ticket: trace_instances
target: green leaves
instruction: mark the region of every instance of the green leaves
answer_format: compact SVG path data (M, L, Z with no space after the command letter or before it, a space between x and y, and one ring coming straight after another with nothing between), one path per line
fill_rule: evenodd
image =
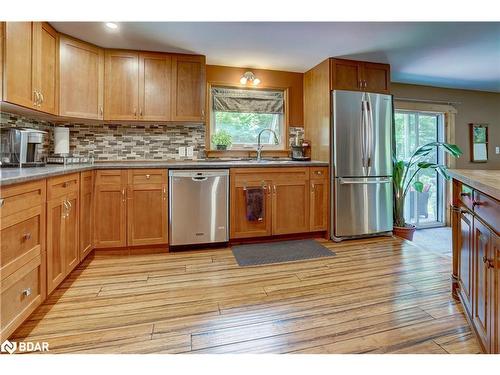
M442 147L443 151L454 157L460 157L463 153L457 145L440 142L431 142L416 149L413 154L407 162L402 160L397 160L393 157L393 174L394 196L395 213L394 220L398 226L405 226L399 224L404 223L403 211L405 197L411 185L418 192L423 192L424 186L423 182L417 181L413 182L419 171L423 169L433 169L444 178L449 180L450 176L448 175L446 166L428 161L421 161L424 157L429 155L432 151L437 150Z

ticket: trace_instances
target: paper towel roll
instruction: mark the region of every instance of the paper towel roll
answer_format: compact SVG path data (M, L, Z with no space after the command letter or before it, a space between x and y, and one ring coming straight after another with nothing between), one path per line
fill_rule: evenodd
M54 139L55 151L54 149L55 154L64 155L70 154L69 153L69 128L61 127L55 127L54 130Z

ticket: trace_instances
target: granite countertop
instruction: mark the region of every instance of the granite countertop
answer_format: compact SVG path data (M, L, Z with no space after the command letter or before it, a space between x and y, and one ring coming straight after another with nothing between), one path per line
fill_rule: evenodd
M452 177L477 190L482 192L500 201L500 170L480 170L452 169L448 171Z
M249 167L293 167L328 166L328 162L312 161L295 161L287 159L281 159L273 160L269 159L258 162L255 160L228 160L220 159L210 160L205 159L201 160L187 160L179 161L175 160L167 161L121 161L97 162L92 165L75 165L71 166L49 165L42 167L12 168L0 168L0 185L3 186L61 175L88 170L101 169L120 169L143 168L187 169L209 169L220 168Z

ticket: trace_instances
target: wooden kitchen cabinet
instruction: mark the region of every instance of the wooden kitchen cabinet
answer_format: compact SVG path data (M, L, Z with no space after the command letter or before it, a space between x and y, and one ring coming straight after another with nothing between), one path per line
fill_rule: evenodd
M467 210L460 210L456 230L458 234L458 249L459 255L458 262L458 266L460 289L462 300L465 307L472 314L472 302L473 270L473 227L472 216Z
M459 180L453 179L453 206L454 218L458 216L460 220L454 219L452 228L454 241L453 256L454 274L458 280L458 295L474 331L483 350L488 353L500 353L500 317L499 292L500 280L499 271L500 260L499 239L497 230L500 204L496 199L464 184Z
M123 247L127 244L126 230L127 224L127 204L126 200L127 178L127 170L99 170L96 172L95 191L94 244L96 248Z
M310 231L326 231L328 227L329 199L329 189L328 170L327 166L322 168L311 168L310 173Z
M167 171L157 169L153 170L143 169L128 170L127 213L127 242L128 246L168 244L168 195L167 190L168 180Z
M139 53L139 119L146 121L169 121L171 116L171 56L163 53Z
M271 236L272 232L272 202L271 189L272 183L270 180L266 180L269 176L264 175L260 180L258 175L251 176L239 175L237 170L231 170L231 177L230 182L231 186L230 203L230 221L230 238L241 238ZM262 221L251 221L247 220L246 190L249 188L263 188L264 197L263 206L264 204Z
M309 205L310 201L310 188L308 175L300 173L293 176L284 175L277 171L277 175L273 182L272 193L273 197L272 204L272 209L273 235L278 235L287 234L308 232L310 227Z
M58 33L46 22L6 22L5 26L4 77L4 100L11 103L53 114L58 114L58 92L57 81L58 59Z
M0 297L1 302L0 323L0 343L8 338L23 321L42 303L46 296L46 189L45 180L4 187L0 190Z
M205 94L206 87L205 56L185 55L174 55L172 58L172 91L171 96L172 100L171 108L172 112L171 121L182 121L201 122L205 120Z
M239 168L231 169L231 192L230 196L231 226L230 235L231 239L302 233L313 231L311 227L310 207L311 203L311 188L309 176L309 168L292 167L288 168ZM264 209L264 216L262 221L248 221L246 215L246 202L245 189L251 187L263 187L265 192ZM323 184L323 178L318 179ZM319 223L316 230L327 230L319 229ZM321 197L326 193L322 192Z
M79 227L79 174L55 177L48 180L48 195L51 199L47 203L47 287L48 293L51 293L76 266L79 262L79 243L78 239ZM74 182L76 178L76 185Z
M104 50L91 44L64 35L60 35L59 56L60 74L59 78L60 98L60 103L59 107L61 116L90 119L103 119L104 109Z
M390 94L390 65L386 64L374 63L361 61L332 58L330 61L330 78L331 82L330 86L331 90L339 90L362 91L386 94Z
M139 113L139 76L138 72L139 62L139 54L136 52L116 50L105 50L105 93L104 120L137 120Z
M94 205L94 171L87 171L85 172L81 172L80 177L80 227L79 238L80 246L79 253L80 261L84 259L92 249L93 243Z

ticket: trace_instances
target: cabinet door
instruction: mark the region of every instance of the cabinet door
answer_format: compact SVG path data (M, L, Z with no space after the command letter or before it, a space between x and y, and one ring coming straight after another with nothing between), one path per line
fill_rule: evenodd
M474 246L473 251L474 257L473 261L474 267L473 278L474 276L473 305L473 309L472 320L484 348L488 351L489 347L491 331L489 318L490 318L489 301L491 289L490 264L492 257L491 235L489 229L477 219L474 219L474 231L473 240Z
M138 120L138 93L139 89L138 60L138 53L123 51L107 50L105 53L105 95L104 120Z
M58 114L58 92L57 81L58 59L58 34L47 22L35 22L35 41L33 55L37 60L35 80L36 84L40 93L40 104L38 109L45 112L53 114Z
M271 181L260 179L256 176L250 179L235 181L235 178L231 178L231 203L230 208L231 216L230 235L231 239L238 238L243 238L269 236L272 234L272 218L271 187ZM264 199L263 217L262 220L255 220L249 221L247 218L247 202L246 198L247 188L263 187Z
M460 292L464 306L470 312L472 312L472 304L473 268L473 242L472 238L473 234L472 221L472 215L466 211L461 211L458 226L459 233L458 236L458 273L460 288Z
M331 90L345 90L358 91L362 90L361 84L362 76L362 63L357 61L350 60L336 59L332 59L330 67L331 83Z
M65 197L68 208L64 224L64 256L65 276L69 274L79 263L79 243L78 239L79 225L79 196L77 191L69 194Z
M4 71L4 86L3 99L8 102L31 108L37 108L35 94L36 87L33 80L35 67L32 54L34 37L33 22L6 22L5 27Z
M126 235L126 171L107 171L97 171L96 177L94 230L95 248L120 247L125 247L127 242Z
M64 256L64 248L65 244L64 239L64 225L66 218L66 209L63 203L64 202L64 198L65 197L53 200L47 202L47 236L46 240L47 250L47 294L51 293L65 277Z
M128 246L141 245L167 244L168 240L167 233L168 233L167 196L167 185L165 180L165 184L145 184L129 185L127 198L128 224Z
M60 36L60 57L59 61L60 67L59 88L60 86L60 115L62 116L93 119L103 119L104 83L104 50L93 45L70 38L66 36Z
M328 220L328 214L329 210L328 203L329 201L328 196L329 192L327 179L312 179L310 182L310 192L311 196L310 205L310 231L323 231L327 230Z
M273 197L272 204L272 234L276 235L298 233L309 232L310 224L309 208L310 196L309 179L291 179L289 180L273 180L272 193Z
M80 195L80 229L79 233L80 247L80 260L83 260L92 249L93 227L93 196L94 180L92 171L81 172Z
M491 353L500 354L500 238L497 234L492 234L492 248L493 250L492 255L494 256L491 273L493 281L492 284L492 294L491 292L492 302L490 305L492 310L491 317L491 326L493 330Z
M170 101L171 89L171 59L170 55L158 53L139 53L139 116L140 120L153 121L169 121L171 113Z
M363 83L364 91L380 93L386 94L390 93L390 66L387 64L369 63L365 62L363 65Z
M205 101L205 87L206 83L205 72L205 56L199 56L177 55L172 57L172 114L171 119L174 121L188 121L199 122L204 121Z

